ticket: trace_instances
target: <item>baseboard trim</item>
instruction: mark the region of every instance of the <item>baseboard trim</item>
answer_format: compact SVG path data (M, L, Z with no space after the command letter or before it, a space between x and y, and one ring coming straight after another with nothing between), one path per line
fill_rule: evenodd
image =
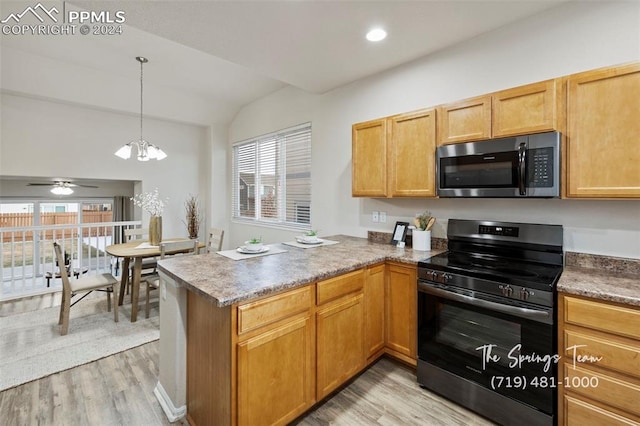
M159 381L154 389L154 393L164 412L168 420L172 423L177 421L183 418L186 414L186 405L176 408L173 403L171 399L167 394L160 382Z

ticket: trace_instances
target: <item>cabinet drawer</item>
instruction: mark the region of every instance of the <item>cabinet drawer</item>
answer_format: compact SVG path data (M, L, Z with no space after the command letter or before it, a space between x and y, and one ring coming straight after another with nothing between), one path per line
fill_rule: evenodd
M619 335L640 339L640 310L633 309L565 296L564 299L564 320L565 322L608 332Z
M589 398L628 412L636 416L640 415L640 406L637 401L640 401L640 385L600 373L597 373L578 366L574 368L570 362L565 362L564 367L563 383L564 391L579 394Z
M289 317L311 308L311 296L312 286L306 286L306 287L289 291L275 296L238 306L238 335L242 334L255 329Z
M599 425L609 425L613 426L632 425L638 425L637 421L624 417L612 412L599 407L569 396L565 396L564 401L564 407L565 425L570 426Z
M333 300L350 293L362 290L364 283L364 269L355 271L322 281L317 283L317 299L316 303L320 305L329 301Z
M565 348L566 352L565 354L567 359L573 359L574 353L574 346L576 358L581 357L596 357L602 358L593 365L626 374L628 374L640 379L640 342L628 341L621 339L618 342L613 336L610 338L592 335L571 330L565 330L564 335ZM589 364L583 364L584 367Z

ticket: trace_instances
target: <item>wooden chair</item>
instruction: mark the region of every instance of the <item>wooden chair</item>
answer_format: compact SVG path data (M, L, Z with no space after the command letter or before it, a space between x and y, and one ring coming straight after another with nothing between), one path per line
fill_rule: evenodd
M127 242L138 239L143 239L143 237L148 236L149 232L148 228L130 228L124 230L124 233L126 241ZM156 273L157 264L157 260L154 256L150 258L144 258L142 261L142 276ZM130 265L128 273L129 273L129 279L127 282L126 294L130 294L129 293L130 286L132 282L133 272L134 265Z
M215 228L211 228L209 234L208 252L216 252L221 250L223 242L224 235L224 231L220 229Z
M194 255L198 254L198 240L186 240L170 242L162 242L160 245L160 259L164 259L167 255L167 254L174 253L185 255ZM160 282L159 274L154 274L142 278L146 284L145 318L149 318L150 308L150 291L159 288Z
M60 334L65 335L68 333L70 308L85 297L94 290L107 292L108 311L111 311L111 294L114 293L114 320L118 323L118 310L116 294L117 288L119 282L113 275L106 273L95 275L87 275L77 279L71 280L69 276L63 273L61 277L63 284L62 301L58 325L61 325ZM59 264L64 265L64 257L60 244L54 241L54 251ZM73 303L71 303L71 298L81 293L85 294Z

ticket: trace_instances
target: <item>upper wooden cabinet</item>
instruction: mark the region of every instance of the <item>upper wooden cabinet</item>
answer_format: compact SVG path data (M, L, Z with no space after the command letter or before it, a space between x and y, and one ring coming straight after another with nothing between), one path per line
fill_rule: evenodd
M435 180L436 115L435 109L431 109L398 115L390 118L390 125L391 142L388 148L390 153L391 176L390 181L391 186L390 195L394 197L398 196L417 197L428 197L436 195Z
M492 95L492 137L503 137L521 134L560 130L562 126L560 119L564 116L562 112L563 108L562 84L561 80L549 80L497 92Z
M554 79L509 89L486 95L444 105L438 108L438 123L439 145L448 144L533 133L557 130L562 128L563 107L562 80Z
M629 65L592 71L572 75L568 77L567 134L567 196L579 198L631 198L640 196L640 151L638 141L640 133L640 62Z
M436 141L436 113L434 109L429 109L407 113L356 124L352 127L352 195L371 197L424 197L435 196L435 162L434 158Z
M489 139L491 136L491 96L487 95L443 105L438 108L438 124L439 144L447 144L478 140Z
M352 196L379 197L386 197L388 192L387 177L387 119L383 118L362 123L354 124L352 128Z

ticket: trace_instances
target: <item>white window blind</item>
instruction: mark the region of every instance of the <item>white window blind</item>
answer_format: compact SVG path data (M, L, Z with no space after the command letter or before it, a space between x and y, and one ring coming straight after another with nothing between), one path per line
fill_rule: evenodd
M304 230L311 229L311 122L237 143L233 147L233 168L232 215L235 220L264 223L276 226Z

